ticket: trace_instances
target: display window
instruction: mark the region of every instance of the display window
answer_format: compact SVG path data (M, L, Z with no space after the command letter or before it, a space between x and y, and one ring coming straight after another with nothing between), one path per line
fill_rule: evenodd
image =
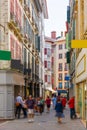
M84 99L85 105L84 110L85 108L84 113L85 111L84 115L84 118L87 122L87 85L85 83L84 92L84 97L85 95Z

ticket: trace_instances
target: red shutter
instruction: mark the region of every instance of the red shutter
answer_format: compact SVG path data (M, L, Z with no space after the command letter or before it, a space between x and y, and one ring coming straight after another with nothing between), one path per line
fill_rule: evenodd
M18 54L19 53L18 48L18 44L16 40L16 51L15 49L16 53L16 59L19 59Z
M45 75L45 82L47 82L47 75Z
M47 48L44 48L44 53L46 56L47 52Z
M54 62L54 57L52 57L51 62L52 67Z
M22 12L21 14L21 9L19 7L19 23L21 27L21 18Z
M11 34L10 39L10 44L11 52L11 56L14 60L14 40Z
M10 0L10 11L13 15L14 13L14 0Z
M16 16L16 20L18 23L18 5L17 0L15 1L15 5L16 11L15 12Z
M47 61L44 61L44 67L47 68Z
M53 47L51 50L51 53L53 53Z
M21 61L21 47L19 45L19 58Z

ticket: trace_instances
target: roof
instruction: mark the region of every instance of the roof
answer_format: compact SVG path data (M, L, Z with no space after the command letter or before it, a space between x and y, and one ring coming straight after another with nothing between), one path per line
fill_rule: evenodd
M50 37L45 36L45 40L46 42L50 42L54 43L56 39L54 39Z

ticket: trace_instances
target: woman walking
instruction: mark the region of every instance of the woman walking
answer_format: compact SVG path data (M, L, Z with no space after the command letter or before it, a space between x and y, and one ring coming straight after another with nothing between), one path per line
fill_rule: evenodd
M61 123L62 120L60 119L64 117L63 110L63 108L60 98L58 98L57 101L55 108L56 112L56 116L58 119L58 123Z
M47 111L49 114L51 105L51 100L49 96L48 95L45 102L47 107Z
M30 95L26 102L26 104L28 108L28 122L33 122L34 120L34 108L35 102L31 95Z

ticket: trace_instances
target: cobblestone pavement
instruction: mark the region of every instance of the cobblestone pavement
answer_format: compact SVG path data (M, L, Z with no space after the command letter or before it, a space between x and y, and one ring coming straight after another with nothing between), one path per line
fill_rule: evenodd
M28 123L28 121L27 121L28 119L22 119L24 118L18 119L16 119L12 121L8 121L1 125L0 123L0 130L87 130L83 127L85 126L81 123L80 119L76 119L72 120L69 118L69 110L67 107L64 112L65 116L66 117L62 120L62 124L58 124L57 119L55 116L55 111L51 109L50 113L48 113L44 112L43 114L38 116L36 114L35 119L36 120L32 123Z

